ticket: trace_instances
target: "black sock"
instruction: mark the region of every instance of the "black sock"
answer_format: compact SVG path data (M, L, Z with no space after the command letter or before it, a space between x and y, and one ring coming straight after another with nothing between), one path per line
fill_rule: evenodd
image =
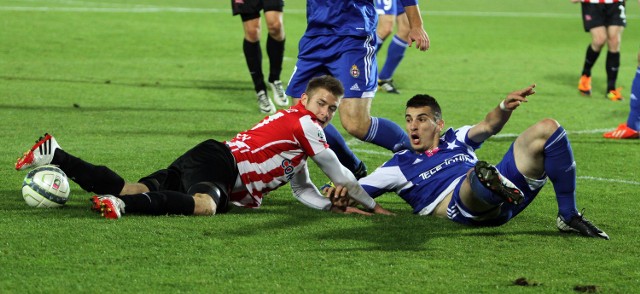
M270 65L269 82L273 82L280 79L282 68L285 46L285 40L279 41L276 40L269 35L267 40L267 44L266 48L269 59Z
M164 215L169 214L176 215L193 215L195 204L193 197L184 193L172 191L158 191L139 194L121 196L118 198L122 199L125 204L125 213L135 213L151 215Z
M85 161L70 154L61 149L56 149L51 163L60 167L69 178L81 186L84 190L102 195L106 194L115 195L119 195L125 184L125 180L106 166L97 166Z
M266 86L264 82L264 78L262 70L262 53L259 41L254 43L248 41L244 38L243 48L246 62L254 84L255 91L258 92L262 90L266 90Z
M620 52L612 53L614 52L608 52L606 61L607 83L607 91L614 90L616 89L616 84L620 62Z
M597 60L599 56L600 52L597 52L592 49L591 45L588 45L585 58L582 75L592 76L591 75L591 69Z

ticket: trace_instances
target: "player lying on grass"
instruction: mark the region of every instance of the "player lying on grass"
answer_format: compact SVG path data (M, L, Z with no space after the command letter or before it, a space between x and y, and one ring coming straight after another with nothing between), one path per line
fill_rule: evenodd
M444 131L444 122L440 106L434 98L428 95L416 95L407 102L405 115L406 129L411 140L411 150L400 151L371 174L358 181L372 199L387 192L394 192L411 205L415 214L446 217L455 222L473 226L498 226L504 224L525 209L535 198L548 179L553 183L559 210L556 223L560 232L576 232L586 236L609 239L608 235L584 218L576 207L576 167L571 147L565 131L556 120L546 118L531 126L518 136L497 166L478 160L475 152L485 140L498 133L508 121L512 113L535 92L534 85L512 92L494 109L486 115L485 119L474 125ZM325 193L333 196L337 191L343 195L350 189L338 186L338 188L326 188Z
M240 133L230 141L220 142L210 139L199 144L178 158L165 169L157 171L141 179L136 183L125 183L124 179L107 167L94 165L72 155L61 149L53 136L47 134L17 161L15 168L19 170L50 164L58 165L72 180L80 185L84 190L98 194L92 198L92 209L103 212L104 217L118 219L124 212L154 215L176 214L191 215L211 215L227 211L229 201L238 206L256 208L260 206L264 195L290 182L295 198L311 208L344 212L332 206L330 200L323 197L310 179L306 159L311 158L334 183L348 187L351 196L366 208L376 213L390 214L367 195L351 172L340 164L334 152L328 148L323 130L333 117L344 92L341 83L333 77L324 76L311 79L300 103L265 118L251 129ZM346 212L365 213L357 209L349 208Z

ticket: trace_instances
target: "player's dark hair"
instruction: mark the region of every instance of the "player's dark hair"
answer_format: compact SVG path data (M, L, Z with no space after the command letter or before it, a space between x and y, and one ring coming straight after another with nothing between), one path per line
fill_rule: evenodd
M321 88L325 89L330 92L336 97L340 99L344 96L344 88L341 82L337 79L332 76L326 75L322 75L324 76L315 77L311 79L307 85L305 92L308 96L312 96L317 89Z
M434 97L427 94L417 94L407 101L406 108L412 107L413 108L426 107L430 107L433 113L435 119L438 120L442 119L442 114L440 106Z

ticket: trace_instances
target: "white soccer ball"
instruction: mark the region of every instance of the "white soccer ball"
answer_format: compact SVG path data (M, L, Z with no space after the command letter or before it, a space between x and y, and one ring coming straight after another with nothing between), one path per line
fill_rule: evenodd
M68 199L70 191L68 180L66 175L62 170L55 166L51 165L46 165L44 166L38 167L30 171L23 180L22 193L24 199L29 206L46 208L59 207L65 204Z

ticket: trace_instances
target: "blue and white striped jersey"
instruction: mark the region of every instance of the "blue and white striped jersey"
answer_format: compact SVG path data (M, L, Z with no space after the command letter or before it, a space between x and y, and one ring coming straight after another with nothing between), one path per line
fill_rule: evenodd
M465 126L455 130L449 128L440 138L438 148L422 153L406 150L398 152L388 161L368 176L363 178L359 182L368 194L374 198L388 192L395 192L412 207L414 213L427 214L431 213L438 203L455 188L456 184L464 177L469 169L473 168L477 160L475 150L479 148L482 143L475 143L468 138L468 132L471 126Z

